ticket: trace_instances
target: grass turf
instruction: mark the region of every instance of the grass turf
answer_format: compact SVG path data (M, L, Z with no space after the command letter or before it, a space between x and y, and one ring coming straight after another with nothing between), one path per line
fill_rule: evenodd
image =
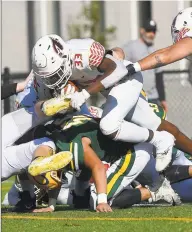
M184 205L186 206L170 207L137 207L121 210L116 210L112 213L96 214L98 213L87 211L75 211L68 208L69 207L58 206L55 213L44 213L38 214L30 213L20 214L10 213L6 207L2 207L2 232L9 232L57 232L61 231L68 232L114 232L124 231L125 232L129 231L134 232L142 231L151 232L172 232L170 231L179 232L192 232L192 205ZM11 185L11 182L2 184L2 197L7 192Z

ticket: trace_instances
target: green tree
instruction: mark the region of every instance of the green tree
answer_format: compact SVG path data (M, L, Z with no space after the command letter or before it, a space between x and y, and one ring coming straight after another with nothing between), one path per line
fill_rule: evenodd
M90 37L101 43L105 48L108 48L108 42L115 37L116 27L114 26L110 26L106 28L102 28L101 2L99 1L92 1L88 4L83 4L81 13L78 15L76 21L69 24L68 25L68 30L70 38L81 38Z

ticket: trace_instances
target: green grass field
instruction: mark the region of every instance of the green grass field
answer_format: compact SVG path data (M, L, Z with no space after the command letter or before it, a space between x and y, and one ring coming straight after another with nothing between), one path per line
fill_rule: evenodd
M58 232L62 231L65 232L112 232L118 231L143 232L169 232L173 231L188 232L192 232L192 205L184 205L186 206L172 207L138 207L122 210L114 210L114 212L109 214L100 214L88 211L75 211L71 210L67 207L58 206L55 213L31 214L20 214L10 213L6 207L2 207L2 231L5 232ZM2 198L10 187L11 183L2 183Z

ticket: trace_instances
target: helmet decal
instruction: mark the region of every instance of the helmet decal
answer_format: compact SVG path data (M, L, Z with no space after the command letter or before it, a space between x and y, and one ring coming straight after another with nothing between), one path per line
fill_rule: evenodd
M61 57L63 56L63 53L61 51L64 49L62 44L57 40L51 37L50 37L52 41L53 47L56 53Z

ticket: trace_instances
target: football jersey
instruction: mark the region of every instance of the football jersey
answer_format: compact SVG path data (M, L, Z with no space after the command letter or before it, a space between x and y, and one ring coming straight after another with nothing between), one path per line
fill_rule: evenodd
M50 89L44 85L40 79L40 78L33 77L23 91L17 94L16 101L17 108L23 107L27 110L31 109L35 104L37 101L49 99L52 97Z
M89 39L73 39L68 41L67 44L69 45L72 57L73 63L73 68L72 75L70 79L70 80L74 81L78 84L82 86L86 86L92 83L96 80L99 75L103 75L97 69L97 68L101 63L104 57L105 53L105 49L101 44L97 42L92 39L88 38Z
M103 135L99 128L99 125L94 119L81 115L75 116L66 123L62 131L56 131L52 133L49 137L53 140L57 148L57 151L71 151L73 155L73 159L70 166L71 170L77 172L77 173L81 170L85 168L84 159L84 153L81 138L86 137L91 140L91 146L100 159L105 161L108 163L113 163L121 157L127 154L128 150L133 146L131 144L118 141L114 141L107 137L108 136Z
M70 47L73 64L72 76L71 76L70 80L74 81L82 88L96 81L97 77L102 74L96 69L101 63L104 57L105 53L105 48L101 44L97 42L92 39L88 38L89 39L73 39L66 42ZM28 108L33 106L37 101L49 99L53 97L50 89L43 84L41 78L35 77L29 82L27 87L22 92L18 94L16 101L17 105L21 107Z

